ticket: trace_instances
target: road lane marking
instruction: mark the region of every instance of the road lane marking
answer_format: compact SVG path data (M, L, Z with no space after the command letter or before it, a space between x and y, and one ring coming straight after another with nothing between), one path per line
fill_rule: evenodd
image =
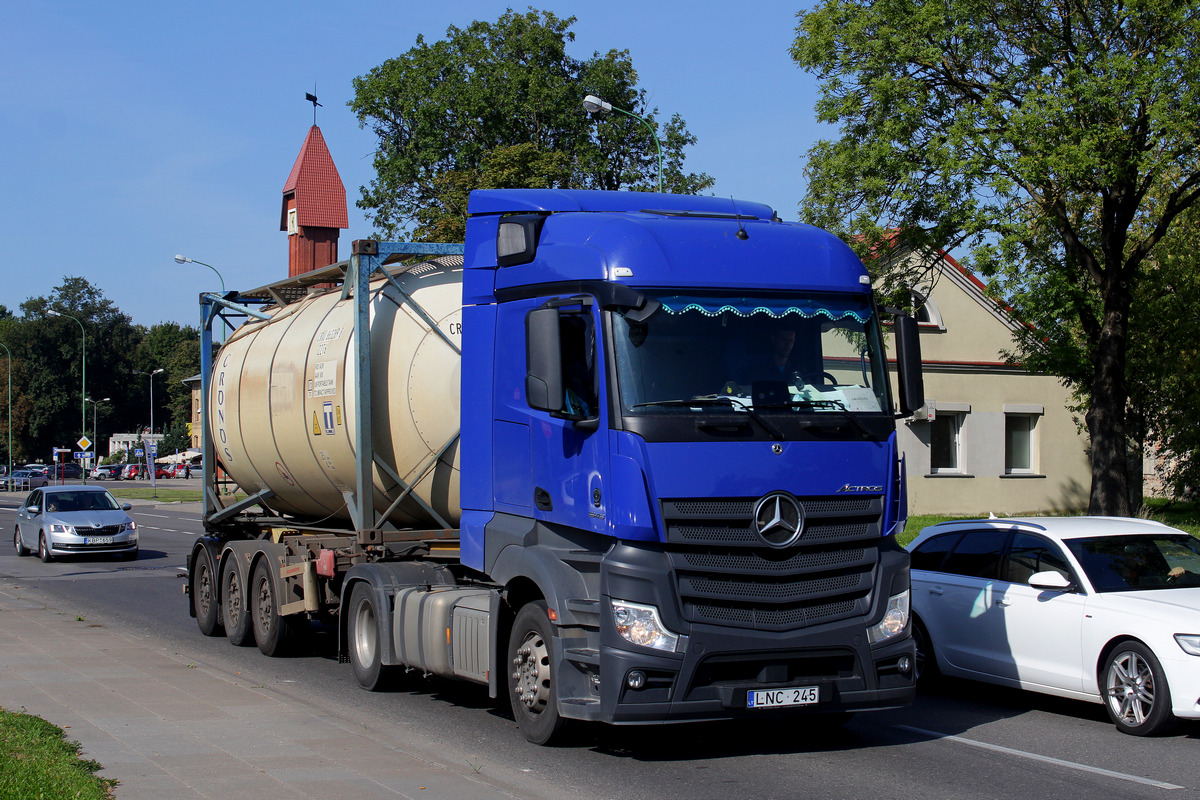
M1164 789L1182 789L1186 787L1126 773L1123 773L1015 749L958 736L905 725L895 725L896 728L936 739L948 740L987 750L1006 754L1076 770Z

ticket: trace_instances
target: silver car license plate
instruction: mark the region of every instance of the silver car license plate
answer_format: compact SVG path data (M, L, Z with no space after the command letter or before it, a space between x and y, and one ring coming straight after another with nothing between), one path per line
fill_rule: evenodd
M85 544L92 545L101 545L112 544L114 540L112 536L103 536L99 537L85 537Z
M805 686L771 690L748 690L747 695L747 708L770 708L817 704L819 700L819 686Z

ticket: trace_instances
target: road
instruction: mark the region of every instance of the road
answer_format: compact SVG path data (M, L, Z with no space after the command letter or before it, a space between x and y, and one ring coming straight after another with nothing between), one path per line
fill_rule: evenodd
M1143 739L1118 734L1099 706L947 679L922 694L912 708L857 716L839 731L810 726L801 715L794 722L719 724L632 728L598 727L586 729L570 747L538 748L523 741L507 710L490 701L482 687L411 677L395 691L375 695L359 690L347 665L337 663L328 633L315 632L304 652L290 658L267 659L254 648L234 648L225 639L203 637L188 614L181 573L187 551L201 529L197 505L137 505L132 511L141 531L141 556L135 563L85 559L43 564L35 558L18 559L11 545L16 495L0 495L0 525L8 544L0 549L0 583L42 595L87 620L126 626L215 668L236 672L344 718L383 724L414 747L444 761L479 763L480 771L527 774L540 795L552 798L785 798L808 797L835 798L1130 798L1182 796L1200 789L1200 760L1195 757L1200 725L1188 724L1169 738Z

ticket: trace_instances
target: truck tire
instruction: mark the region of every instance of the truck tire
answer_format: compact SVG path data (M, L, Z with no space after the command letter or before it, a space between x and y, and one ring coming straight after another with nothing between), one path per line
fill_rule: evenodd
M385 640L380 631L381 619L374 590L368 582L357 582L351 593L348 614L347 642L351 664L357 681L361 687L369 691L380 691L390 687L396 672L395 667L382 664L382 647Z
M193 609L200 631L207 636L218 636L223 634L218 596L217 578L210 550L201 546L196 552L191 584L189 590L193 605Z
M221 606L225 630L230 643L236 646L247 646L254 643L254 633L251 626L251 614L246 611L245 605L246 599L242 581L236 564L228 564L221 580Z
M569 721L559 715L557 707L557 689L553 668L555 660L552 629L546 603L540 600L524 605L516 615L508 643L508 663L512 671L508 674L508 688L513 715L526 739L534 744L545 745L563 739Z
M255 567L250 585L250 613L255 641L263 654L271 657L285 654L289 648L291 627L278 611L280 606L275 582L270 570L270 558L261 558Z

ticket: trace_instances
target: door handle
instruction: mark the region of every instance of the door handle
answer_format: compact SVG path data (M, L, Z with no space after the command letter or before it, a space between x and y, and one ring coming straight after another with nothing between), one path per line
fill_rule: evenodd
M999 597L994 600L995 605L1005 607L1012 605L1012 602L1003 597Z
M944 593L943 589L939 586L933 586L928 589L929 594L936 596L942 596Z

